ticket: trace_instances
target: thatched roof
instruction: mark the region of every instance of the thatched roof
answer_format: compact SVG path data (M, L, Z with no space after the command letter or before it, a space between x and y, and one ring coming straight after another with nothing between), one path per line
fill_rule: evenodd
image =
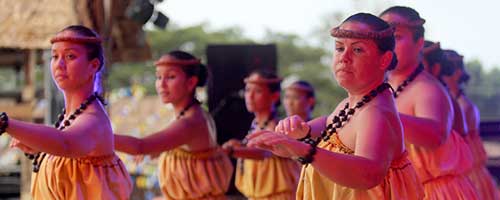
M131 0L110 0L112 5L110 24L106 25L104 22L104 0L0 0L0 48L25 49L46 49L50 48L50 44L49 40L59 31L67 26L75 24L82 24L95 30L103 36L106 41L105 44L111 48L112 55L107 58L113 62L126 61L140 61L149 60L151 57L149 46L146 42L144 33L142 29L142 25L130 19L125 16L125 11Z
M50 47L49 39L56 33L66 26L78 23L73 0L0 0L0 47L7 48L36 49L46 49Z

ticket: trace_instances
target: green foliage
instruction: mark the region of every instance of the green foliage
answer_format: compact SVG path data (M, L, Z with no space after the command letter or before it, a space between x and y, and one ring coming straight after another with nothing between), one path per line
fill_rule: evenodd
M331 71L329 67L321 62L325 57L329 59L330 55L325 49L308 45L296 35L280 33L268 32L265 40L259 41L255 41L245 37L240 29L235 27L211 31L207 31L207 24L201 24L195 26L183 28L172 28L165 30L155 30L147 31L147 40L150 45L155 59L168 52L174 49L181 49L192 53L196 56L205 58L205 49L208 44L254 44L261 43L265 44L272 43L276 44L278 49L278 64L280 76L284 77L296 74L298 78L309 81L317 89L317 103L315 111L315 116L328 114L333 110L335 105L345 96L345 92L333 80ZM144 63L115 63L109 72L108 85L110 89L115 89L123 87L130 87L133 82L139 82L146 87L146 94L153 95L156 93L154 87L154 74L153 61Z
M217 30L208 30L208 23L194 26L181 28L173 26L166 30L151 30L146 32L148 42L151 46L154 60L173 49L178 49L190 52L199 57L205 58L205 49L208 44L276 44L278 49L278 65L280 77L291 77L308 81L316 88L317 102L315 109L314 116L329 114L341 100L346 97L346 93L333 79L331 68L332 47L331 38L328 34L321 34L321 40L318 45L311 45L295 34L280 33L268 31L263 39L259 41L253 40L244 36L240 28L234 27ZM500 69L494 69L488 72L484 71L481 63L477 59L467 63L467 69L472 77L466 89L467 93L480 109L482 120L498 120L500 113L500 107L497 102L500 97L500 78ZM115 63L109 72L108 83L108 88L113 89L129 87L136 81L146 87L146 94L155 96L154 82L155 78L154 73L153 61L142 63ZM335 16L333 21L338 21L341 16ZM326 20L323 29L329 27ZM317 31L321 32L328 31L329 30Z
M253 43L253 41L244 37L240 28L235 27L212 31L206 31L207 24L201 24L195 26L177 29L157 30L147 31L147 39L153 51L153 58L157 58L171 50L178 49L190 52L199 57L205 55L205 49L208 44L216 43L219 44L244 43Z
M268 31L265 37L265 43L273 43L277 45L278 53L278 64L280 76L284 77L293 76L296 78L308 81L313 85L316 91L317 103L315 107L314 116L325 115L330 113L346 94L343 89L339 87L333 79L332 73L330 69L330 64L326 65L321 62L323 59L331 57L329 52L323 48L311 46L309 45L298 36L293 34L277 33Z
M156 94L155 85L155 69L153 66L153 62L145 62L143 63L115 63L108 73L107 85L106 87L111 91L120 88L125 87L129 87L135 83L139 83L146 88L146 94L151 95Z
M487 72L484 71L481 63L479 60L473 60L466 63L466 68L470 76L471 76L469 82L466 87L466 93L471 99L478 107L481 113L481 121L498 120L500 117L500 106L498 105L498 101L500 98L500 79L497 77L500 77L500 68L493 68L491 71Z

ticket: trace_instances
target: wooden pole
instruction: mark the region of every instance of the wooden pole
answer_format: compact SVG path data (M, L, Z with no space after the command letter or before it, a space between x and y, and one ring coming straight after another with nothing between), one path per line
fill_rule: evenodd
M25 77L24 86L22 93L22 103L27 103L29 104L34 103L35 95L35 69L37 57L37 51L33 49L29 49L27 52L27 61L24 66L24 73ZM21 156L21 165L20 178L21 176L20 194L21 200L26 200L31 199L30 189L31 185L31 175L32 169L31 160L27 159L25 156ZM33 121L32 112L29 118L22 120Z

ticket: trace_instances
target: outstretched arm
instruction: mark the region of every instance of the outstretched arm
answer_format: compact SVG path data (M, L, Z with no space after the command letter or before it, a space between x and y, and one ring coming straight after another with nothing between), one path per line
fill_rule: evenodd
M183 144L187 144L192 138L197 136L194 134L204 131L205 126L203 125L204 121L200 121L200 119L186 118L184 119L176 120L166 128L160 131L143 138L138 138L131 136L122 135L116 134L114 135L115 141L115 146L116 150L124 152L130 154L134 155L147 154L151 154L158 153L169 150L179 146Z
M237 158L245 158L250 159L261 160L266 158L272 156L272 153L268 151L260 149L247 147L242 144L241 141L235 139L231 139L223 144L222 147L223 149L229 156Z
M395 142L402 143L402 139L397 140L396 133L390 123L383 114L375 112L364 113L366 114L358 119L360 125L356 125L356 140L355 155L350 155L333 152L324 149L318 148L311 165L322 174L331 180L337 183L348 187L360 189L368 189L380 184L387 173L390 163L393 158ZM277 154L282 156L295 158L307 155L311 147L307 144L298 141L283 134L266 131L257 133L251 136L251 141L249 145L273 151Z
M323 116L316 118L308 122L304 122L301 117L297 115L292 116L288 117L281 120L279 122L275 129L276 132L284 133L290 137L296 139L304 138L309 131L312 138L316 138L321 136L321 133L325 128L326 121L327 117Z
M451 99L452 107L453 105L454 116L452 128L465 138L468 134L468 131L466 122L465 118L464 113L460 107L457 101L453 99Z
M238 158L243 158L250 159L261 160L272 156L272 153L269 151L261 149L248 147L234 147L233 150L232 156Z
M416 145L430 148L434 148L438 147L445 142L451 130L453 118L453 109L449 97L441 90L437 87L431 87L424 88L426 92L422 92L421 94L415 96L416 100L415 101L413 116L411 115L400 113L400 118L403 124L406 140Z
M102 129L108 128L111 133L111 127L99 123L99 117L94 113L83 113L71 123L72 124L63 131L43 125L24 122L19 120L9 119L7 131L10 135L21 142L21 143L35 151L47 152L47 153L59 156L68 157L79 157L87 155L91 152L95 151L99 140L102 140Z

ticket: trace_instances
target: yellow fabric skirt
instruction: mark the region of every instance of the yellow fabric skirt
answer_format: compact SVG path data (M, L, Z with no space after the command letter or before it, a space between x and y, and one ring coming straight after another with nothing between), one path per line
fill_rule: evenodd
M480 199L487 200L500 200L500 195L499 197L498 191L496 187L496 183L495 183L486 167L482 166L484 167L477 167L472 170L468 175L468 176L472 182L475 187L480 198Z
M482 141L478 133L469 134L468 141L469 146L474 156L474 163L473 167L468 176L472 182L481 200L500 200L500 197L498 193L497 186L491 175L485 166L487 160L487 156L483 146Z
M444 144L434 149L421 148L412 144L407 144L410 160L413 164L421 181L424 186L425 198L427 200L431 200L452 199L456 200L465 199L473 200L479 198L477 193L471 181L466 176L473 166L473 157L470 149L462 137L457 132L452 131Z
M47 154L41 164L39 172L32 174L32 195L34 200L84 200L88 199L105 200L117 200L128 199L132 191L132 183L129 175L121 160L115 155L96 157L74 158L66 158Z
M367 190L355 189L343 186L336 183L325 177L315 170L312 165L308 165L302 169L300 182L298 187L297 196L297 200L406 200L418 200L423 198L423 190L414 168L408 159L406 153L400 158L393 161L383 182L376 186ZM337 153L350 154L354 154L354 151L351 150L341 142L337 135L333 135L328 142L321 141L318 147ZM334 170L334 165L331 169Z
M479 199L477 192L469 178L464 175L451 175L449 176L442 176L431 180L423 184L424 188L425 196L424 200L441 200L445 199L462 200L475 200Z
M237 189L249 199L255 199L264 200L268 199L277 200L291 200L295 198L296 188L298 183L300 170L300 164L293 160L276 156L274 156L262 160L242 159L238 160L235 178L235 184Z
M174 199L225 199L225 193L228 189L233 171L233 167L229 159L224 152L217 148L202 152L189 152L178 148L162 154L159 161L159 183L164 196L167 200Z

